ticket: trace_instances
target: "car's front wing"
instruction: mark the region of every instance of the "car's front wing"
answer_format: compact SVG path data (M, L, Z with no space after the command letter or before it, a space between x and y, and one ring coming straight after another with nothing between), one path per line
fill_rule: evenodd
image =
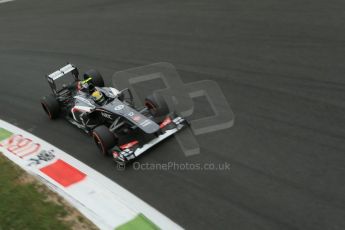
M132 160L159 143L176 133L186 126L188 123L186 120L181 117L174 117L176 118L169 120L171 121L167 123L169 124L165 124L166 120L162 122L160 126L161 126L162 133L156 137L150 140L150 141L139 147L135 145L139 142L135 141L134 141L125 145L122 145L122 147L115 149L113 149L112 154L114 158L115 161L120 164L124 164L129 161Z

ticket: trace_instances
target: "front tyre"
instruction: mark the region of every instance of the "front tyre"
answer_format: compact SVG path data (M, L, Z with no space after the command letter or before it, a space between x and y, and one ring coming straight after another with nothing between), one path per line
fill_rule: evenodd
M48 95L50 96L46 96L41 99L41 103L42 107L50 119L55 119L59 116L60 112L60 106L58 102L54 96L52 95Z
M148 96L145 100L145 105L153 116L156 118L166 116L169 114L169 108L163 96L158 95L158 94Z
M96 144L100 151L103 155L108 155L108 151L113 147L118 144L118 139L106 126L102 125L95 128L92 133L93 138Z

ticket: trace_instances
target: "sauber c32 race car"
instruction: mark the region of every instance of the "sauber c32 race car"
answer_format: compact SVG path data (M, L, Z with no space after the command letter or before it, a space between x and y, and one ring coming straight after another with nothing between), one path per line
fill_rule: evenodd
M83 80L79 79L79 72L77 68L70 63L62 68L46 76L49 84L52 90L52 94L42 98L41 103L44 110L50 119L55 119L59 117L63 117L72 124L83 130L92 136L95 143L103 155L112 155L116 163L124 165L134 159L153 146L177 132L188 124L187 120L170 111L163 97L156 94L147 96L144 102L144 106L140 108L134 105L134 100L131 92L128 88L121 90L110 87L104 87L104 82L100 73L95 70L88 70L83 76Z

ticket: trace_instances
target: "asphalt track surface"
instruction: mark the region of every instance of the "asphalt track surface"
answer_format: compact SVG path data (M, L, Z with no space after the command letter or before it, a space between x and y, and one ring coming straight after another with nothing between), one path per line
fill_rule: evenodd
M59 1L45 0L19 0L0 5L0 77L1 81L0 118L12 122L59 147L119 183L187 229L345 229L345 102L345 15L345 2L340 0L323 1L319 0L301 1L253 0L237 1L227 0L165 1L143 0L132 1L94 0ZM230 162L232 171L137 171L131 168L123 172L117 171L110 159L99 156L91 139L63 120L51 122L44 115L39 104L40 96L50 93L43 74L51 72L69 60L84 70L90 67L98 67L110 84L112 74L116 71L163 61L175 64L185 83L207 79L215 80L221 87L236 116L235 125L230 129L198 136L202 154L186 158L173 138L151 151L138 161L143 162Z

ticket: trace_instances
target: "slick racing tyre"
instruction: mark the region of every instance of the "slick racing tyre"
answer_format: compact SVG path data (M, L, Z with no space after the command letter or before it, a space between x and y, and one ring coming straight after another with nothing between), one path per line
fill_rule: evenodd
M54 96L53 95L49 95L42 98L41 103L42 107L47 114L50 119L55 119L59 116L60 112L60 107L58 102Z
M169 113L169 108L166 102L162 96L154 94L149 96L145 99L145 105L153 116L156 118L159 117L167 116Z
M96 70L92 69L87 71L84 73L84 80L85 80L91 77L92 78L91 82L92 82L94 86L100 87L104 87L104 81L102 75Z
M92 133L93 138L96 144L100 151L103 155L108 155L108 151L113 147L118 144L118 138L111 132L109 130L106 126L102 125L95 128Z

